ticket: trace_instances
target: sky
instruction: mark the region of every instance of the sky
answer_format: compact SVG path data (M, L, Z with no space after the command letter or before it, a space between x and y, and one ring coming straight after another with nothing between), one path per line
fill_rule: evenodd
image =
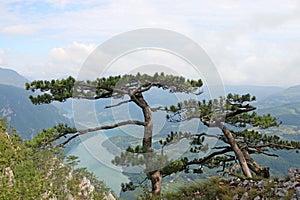
M200 45L213 62L224 84L241 85L255 85L290 86L300 84L300 0L287 0L283 1L275 0L246 1L228 0L205 1L199 0L182 1L178 0L123 0L4 0L0 1L0 67L13 69L30 79L48 79L64 77L70 75L76 77L86 59L102 43L119 34L129 31L142 28L155 28L171 30L184 35ZM163 54L159 54L160 58L165 55L170 65L174 64L171 70L178 71L182 66L176 64L176 58ZM138 59L142 57L131 55L126 61L129 66L132 59ZM121 66L114 66L118 70L122 71ZM143 56L149 58L146 52ZM154 53L150 53L153 58Z

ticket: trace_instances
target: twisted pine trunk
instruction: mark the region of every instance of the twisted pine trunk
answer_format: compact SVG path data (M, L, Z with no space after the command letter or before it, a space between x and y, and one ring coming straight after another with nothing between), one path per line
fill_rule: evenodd
M229 144L233 150L238 160L244 175L249 178L252 178L252 175L245 157L234 137L230 131L228 130L226 126L225 126L219 122L217 125L222 131L226 138Z
M145 155L146 164L146 168L152 168L149 166L153 166L152 163L152 156L150 155L152 151L152 144L153 124L153 119L151 109L143 97L142 94L136 94L132 99L142 110L144 118L144 120L146 124L144 127L144 131L143 142L142 144L143 148L147 149L147 153ZM162 175L160 170L156 168L156 170L150 173L150 178L152 186L152 194L155 195L160 195L161 191Z
M249 167L255 174L264 178L270 178L269 168L267 167L263 167L259 165L259 164L254 161L254 160L250 155L247 148L243 148L242 151L247 163Z
M152 117L151 108L147 105L146 104L144 108L142 108L142 109L144 117L146 124L144 127L144 133L143 140L143 144L142 144L144 148L146 148L148 152L151 152L152 150L152 141L153 125L153 121Z
M162 176L161 171L158 170L156 171L155 172L151 174L151 178L152 190L152 194L155 195L160 195L161 191Z

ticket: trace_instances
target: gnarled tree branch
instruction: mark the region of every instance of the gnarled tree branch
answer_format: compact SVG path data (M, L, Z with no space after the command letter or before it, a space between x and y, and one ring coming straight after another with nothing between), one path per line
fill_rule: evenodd
M55 146L58 147L62 147L68 143L75 138L81 135L91 132L93 132L101 130L106 130L111 129L122 126L127 125L137 125L144 126L147 124L144 122L133 120L127 120L129 121L124 121L117 123L116 123L112 125L106 125L93 128L86 129L84 130L80 130L75 134L69 138L64 142L57 145ZM67 135L68 134L63 134L65 135L61 135L60 137ZM56 141L59 138L55 138Z
M205 157L201 159L195 159L191 161L187 162L187 165L200 165L204 164L209 160L218 155L222 155L226 153L230 152L233 150L229 147L227 148L226 148L220 151L216 151Z
M105 106L106 109L109 108L120 106L120 105L131 102L133 100L125 100L127 101L123 101L113 105Z

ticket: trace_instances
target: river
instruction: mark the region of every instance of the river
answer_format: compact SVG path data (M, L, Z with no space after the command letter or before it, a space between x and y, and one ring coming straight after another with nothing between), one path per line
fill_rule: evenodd
M82 142L77 145L73 147L68 151L68 155L74 155L79 157L80 162L78 167L83 167L88 169L88 171L93 172L99 179L104 181L106 185L112 189L116 194L120 193L121 188L120 186L122 182L127 182L129 181L128 177L122 174L122 168L112 165L111 161L114 157L114 155L110 153L107 149L102 146L102 142L106 141L107 137L99 132L98 134L83 140Z

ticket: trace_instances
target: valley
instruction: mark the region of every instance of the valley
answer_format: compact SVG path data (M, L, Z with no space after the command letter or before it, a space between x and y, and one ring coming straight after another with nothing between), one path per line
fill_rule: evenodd
M10 125L14 126L23 139L29 139L33 137L41 130L52 126L59 123L75 124L81 128L96 126L100 124L108 124L128 118L138 120L142 118L140 110L133 105L125 106L118 109L106 109L105 106L118 103L117 101L102 100L92 105L86 107L87 103L78 101L34 106L30 101L28 97L30 94L21 87L17 87L9 84L9 78L4 82L0 82L0 115L8 119ZM114 166L111 161L129 146L135 146L140 144L143 130L141 127L129 126L117 129L97 132L86 135L72 142L65 148L68 155L75 155L79 157L80 162L79 167L83 167L95 173L99 179L103 179L115 192L120 193L120 184L129 180L128 174L122 173L128 169ZM256 105L258 114L265 114L269 113L276 117L282 124L278 127L267 130L266 134L277 135L283 139L300 141L300 86L296 86L288 88L257 86L225 86L226 92L245 94L249 92L257 97ZM154 140L153 145L158 151L161 147L159 140L165 137L172 131L179 131L198 132L207 131L206 128L195 120L185 124L172 123L168 122L164 111L153 112L154 118ZM272 176L282 176L286 174L287 169L300 166L300 161L294 158L299 155L295 151L287 152L279 151L280 158L267 158L263 156L257 156L255 157L260 164L270 167ZM152 90L145 96L154 107L160 107L169 106L177 103L179 97L181 99L189 98L188 95L177 96L172 94L167 95L163 100L156 98L161 95L158 90ZM178 175L167 179L165 186L167 188L169 181L175 182L178 187L187 180L195 180L200 177L194 175ZM189 148L183 149L179 145L175 149L169 149L169 156L174 159L179 157L189 151ZM210 146L207 148L213 148L216 144L213 140L208 142ZM75 115L79 113L80 117L73 119L74 109L75 107ZM0 74L7 73L7 71L0 70ZM19 83L27 79L21 77ZM200 95L199 99L209 97ZM209 171L204 175L209 177ZM2 76L11 76L7 74ZM174 184L171 188L175 188Z

